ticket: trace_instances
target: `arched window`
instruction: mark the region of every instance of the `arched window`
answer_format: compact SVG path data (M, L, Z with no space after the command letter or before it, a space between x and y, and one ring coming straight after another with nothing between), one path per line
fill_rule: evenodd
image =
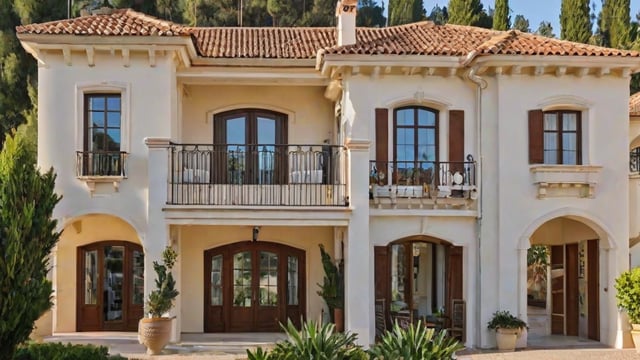
M397 178L400 183L404 182L413 183L416 177L423 178L429 170L432 172L438 157L438 111L430 108L417 106L411 106L394 109L394 131L393 135L394 141L394 159L397 169Z

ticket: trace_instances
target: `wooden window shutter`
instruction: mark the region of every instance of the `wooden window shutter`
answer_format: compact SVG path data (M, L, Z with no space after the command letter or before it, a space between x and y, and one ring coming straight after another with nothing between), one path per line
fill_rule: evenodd
M446 299L445 309L449 314L453 299L463 299L463 248L458 246L452 246L448 248L447 269L447 276Z
M450 169L452 172L459 171L463 171L464 167L463 162L465 161L464 156L464 110L450 110L449 115L449 161L457 164L452 164Z
M389 247L384 246L374 246L374 274L375 288L374 292L376 300L384 299L385 307L384 312L385 319L390 319L389 308L391 300L390 281Z
M529 164L540 164L544 163L544 127L543 120L544 122L543 110L530 110L528 114L529 145Z
M375 108L375 125L376 133L375 137L376 141L376 166L377 170L386 173L388 166L388 109L384 108Z

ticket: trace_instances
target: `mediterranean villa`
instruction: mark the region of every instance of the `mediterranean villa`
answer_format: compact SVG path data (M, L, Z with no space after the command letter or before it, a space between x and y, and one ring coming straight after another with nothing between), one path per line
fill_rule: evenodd
M317 293L324 276L319 245L343 264L345 285L344 324L366 346L393 321L425 320L431 326L448 328L468 346L493 347L496 339L485 326L496 310L508 310L530 323L529 335L577 336L620 348L623 328L616 309L614 279L640 258L640 228L640 99L629 104L629 77L640 69L640 53L579 44L525 33L425 22L382 28L356 28L356 1L344 0L337 7L337 28L196 28L163 21L132 10L105 9L77 18L17 27L20 43L38 61L38 165L54 168L58 176L56 189L63 197L55 212L62 236L51 258L55 306L39 323L49 333L92 331L135 331L155 276L152 265L169 245L180 254L174 272L180 293L174 309L174 340L184 333L280 331L280 322L329 319L323 298ZM538 283L528 265L528 248L544 244L550 262Z

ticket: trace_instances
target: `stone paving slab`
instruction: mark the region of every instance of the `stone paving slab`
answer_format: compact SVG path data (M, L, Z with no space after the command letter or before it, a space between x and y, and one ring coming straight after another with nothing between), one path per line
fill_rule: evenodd
M550 350L527 350L512 352L496 352L476 354L464 355L458 356L458 360L486 360L490 359L495 360L566 360L574 359L585 360L640 360L640 352L634 349L626 349L622 350L618 349L554 349Z

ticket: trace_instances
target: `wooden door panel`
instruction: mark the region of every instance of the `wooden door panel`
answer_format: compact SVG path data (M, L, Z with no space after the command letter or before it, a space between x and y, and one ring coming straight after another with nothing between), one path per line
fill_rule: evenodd
M587 284L588 322L588 338L593 340L600 341L599 316L599 244L598 240L589 240L587 243Z
M92 246L78 249L77 254L77 281L78 285L77 304L77 327L78 331L98 331L102 330L102 302L101 269L102 263L98 247Z
M566 247L566 268L565 272L566 294L566 336L579 336L579 294L578 271L578 244L568 244Z
M564 246L560 245L561 246L551 246L551 264L552 268L551 289L552 292L551 297L551 334L564 335L565 331L564 326L565 321L564 280Z

